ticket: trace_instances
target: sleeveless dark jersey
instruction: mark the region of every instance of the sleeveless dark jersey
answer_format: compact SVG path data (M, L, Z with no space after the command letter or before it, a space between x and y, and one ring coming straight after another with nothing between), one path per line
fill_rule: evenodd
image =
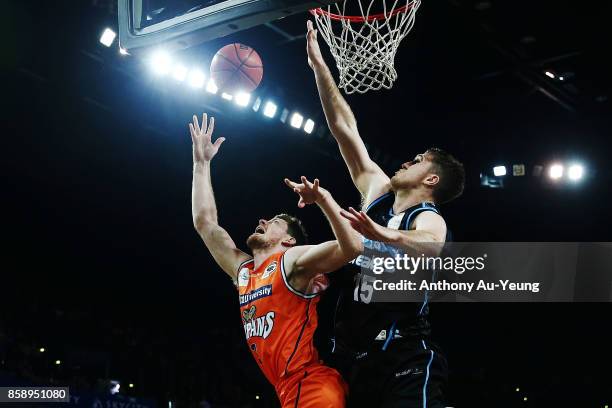
M354 352L363 350L373 343L382 330L388 331L391 327L403 337L426 338L430 333L430 325L428 319L428 305L425 296L422 302L402 303L370 302L372 294L372 285L367 280L371 277L361 273L362 268L368 265L367 255L363 254L348 264L341 270L333 274L334 284L340 286L340 295L336 309L334 329L334 346L336 351L349 350ZM438 208L432 203L424 202L411 207L398 214L393 214L394 192L389 192L375 200L367 207L366 212L371 219L378 224L389 228L407 231L418 214L425 211L439 212ZM382 244L364 238L364 246L372 248ZM447 239L451 236L447 232Z

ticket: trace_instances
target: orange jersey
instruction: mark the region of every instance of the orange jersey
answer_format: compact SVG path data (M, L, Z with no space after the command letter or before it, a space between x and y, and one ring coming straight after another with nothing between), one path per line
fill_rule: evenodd
M253 260L247 261L240 266L236 284L239 292L240 306L245 335L252 354L268 380L276 387L291 375L313 364L319 364L318 353L313 344L313 336L318 323L318 319L316 307L319 300L318 294L327 288L328 280L323 274L314 278L310 294L301 293L289 286L283 263L283 252L270 256L255 270Z

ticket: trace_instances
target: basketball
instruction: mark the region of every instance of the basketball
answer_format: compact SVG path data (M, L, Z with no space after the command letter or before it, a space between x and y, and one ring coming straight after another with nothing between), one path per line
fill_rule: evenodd
M225 46L218 51L213 58L211 65L210 72L211 77L217 87L224 92L251 92L255 90L261 82L263 75L263 67L261 59L258 53L252 48L243 44L238 43L234 43Z

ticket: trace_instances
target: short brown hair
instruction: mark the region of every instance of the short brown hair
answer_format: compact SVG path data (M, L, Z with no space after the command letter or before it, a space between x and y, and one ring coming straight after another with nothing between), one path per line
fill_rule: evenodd
M306 232L305 228L301 221L296 217L284 213L276 216L278 218L284 220L287 224L287 230L288 234L292 236L296 241L296 246L302 245L306 245L308 242L308 236Z
M442 204L451 201L461 195L464 189L465 181L465 172L463 164L453 156L447 152L439 148L431 147L426 152L434 166L435 171L439 177L439 181L433 190L433 196L436 203Z

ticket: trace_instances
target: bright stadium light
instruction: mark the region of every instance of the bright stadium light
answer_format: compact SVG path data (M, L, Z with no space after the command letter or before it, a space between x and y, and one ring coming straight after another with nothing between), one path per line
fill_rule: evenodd
M303 120L303 116L296 112L291 116L290 123L290 125L295 128L300 128L302 124Z
M564 170L563 166L560 164L554 164L550 167L549 172L549 177L554 180L560 179L563 176Z
M233 98L234 97L230 94L223 92L225 93L221 93L223 94L221 95L223 99L230 100L230 102Z
M280 120L282 123L286 123L287 119L289 115L289 110L285 108L281 111Z
M113 43L115 39L117 34L111 29L110 28L106 28L103 32L99 40L100 42L101 43L107 47L110 47Z
M212 79L210 80L209 80L206 87L206 91L212 94L216 94L218 92L218 88Z
M495 176L505 176L507 173L506 167L504 166L496 166L493 168L493 172Z
M277 111L277 105L272 102L268 101L265 105L263 113L265 117L273 118L275 115Z
M43 347L42 346L39 350L40 353L44 353L45 352L45 348Z
M581 180L584 174L584 168L582 165L578 164L574 164L569 167L568 172L568 176L570 180L575 181Z
M250 100L251 96L249 93L241 92L236 95L235 99L235 103L240 106L245 107L248 105Z
M314 122L312 119L308 119L305 123L304 127L304 131L309 134L311 134L314 128L315 123Z
M129 385L129 388L134 388L134 384L133 383L129 383L128 387Z
M189 72L188 81L189 85L194 88L200 88L204 86L205 81L205 77L204 73L200 70L195 68Z
M61 364L61 360L56 360L55 363L56 365L60 365Z
M162 51L159 51L152 55L150 62L152 68L155 73L159 75L163 75L167 74L170 70L171 62L170 56L166 52Z
M252 107L253 111L257 112L259 109L261 105L262 100L259 96L255 101Z
M555 75L551 72L549 71L545 71L545 75L552 79L555 79Z
M177 64L174 68L173 70L172 77L176 80L181 82L184 81L187 75L187 68L181 64Z

